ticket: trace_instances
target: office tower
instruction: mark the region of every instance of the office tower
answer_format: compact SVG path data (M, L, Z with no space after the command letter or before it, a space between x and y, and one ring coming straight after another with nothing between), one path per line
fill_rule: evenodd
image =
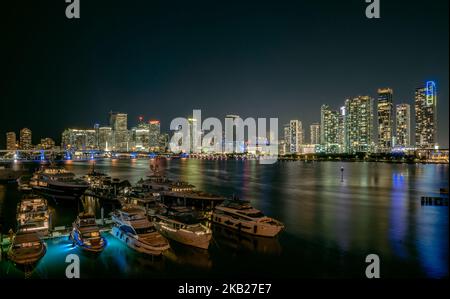
M31 130L27 128L24 128L20 130L20 149L24 150L28 150L32 149L32 132Z
M347 147L346 151L349 153L364 152L371 152L373 149L373 99L368 96L359 96L353 99L347 99L345 102L345 142Z
M289 152L292 153L300 153L300 147L302 143L303 145L302 134L302 125L301 121L297 120L290 120L289 127L289 143L290 147Z
M107 151L111 150L112 143L113 137L112 128L110 127L99 127L98 130L98 148L101 150Z
M94 129L76 129L70 128L65 130L62 134L62 146L64 149L83 150L93 150L97 149L96 130Z
M17 144L16 137L16 133L14 132L7 132L6 135L6 149L9 151L13 151L17 149L16 142Z
M127 123L127 114L125 113L114 112L110 112L110 126L113 132L113 144L112 149L119 151L129 151L129 133Z
M325 152L332 153L337 153L340 151L339 140L339 112L330 108L328 105L321 105L321 113L320 136L320 143L324 147Z
M396 107L396 142L395 146L405 147L409 147L411 143L410 142L410 104L397 104Z
M378 149L382 152L389 152L392 147L393 136L394 130L394 124L393 93L392 89L388 88L379 88L378 91L377 107L378 131Z
M149 124L148 124L144 122L142 117L140 117L139 120L137 127L133 127L131 131L132 141L133 147L132 145L133 150L142 151L148 151L149 149L149 136L150 128Z
M339 147L340 147L339 152L341 153L345 152L346 146L345 138L346 130L345 121L346 123L346 113L345 106L343 106L339 108L338 122L338 137L337 139Z
M434 148L437 144L437 94L435 82L431 81L427 81L425 87L420 87L415 90L415 120L416 124L415 133L415 141L417 147L426 148Z
M286 154L290 152L290 124L285 124L283 127L283 132L284 141L283 143L284 147L283 151L285 155Z
M149 123L149 145L150 151L160 151L160 142L159 137L161 133L160 125L160 121L156 120L150 120Z
M158 142L159 150L162 152L166 152L168 151L169 143L169 135L167 133L163 133L158 136Z
M320 124L318 123L314 123L310 125L310 143L313 144L320 144L321 133L320 128Z

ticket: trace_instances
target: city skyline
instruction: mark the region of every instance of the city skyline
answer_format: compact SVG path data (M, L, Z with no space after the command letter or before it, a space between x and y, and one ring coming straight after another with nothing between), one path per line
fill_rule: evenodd
M394 89L394 105L404 103L414 106L414 90L426 81L435 80L438 91L439 145L448 148L448 19L443 15L448 9L448 2L441 1L430 7L423 1L400 1L383 3L381 20L368 20L364 14L365 4L360 1L307 3L275 3L258 2L258 8L250 13L252 2L244 3L231 2L219 9L203 2L167 4L141 3L123 7L114 3L94 3L83 3L83 17L75 22L69 22L60 14L59 7L46 3L29 3L5 20L18 28L16 34L5 33L5 57L9 57L3 69L7 78L2 89L8 113L0 119L0 135L26 127L32 128L35 136L48 136L58 140L60 132L68 127L91 127L96 123L108 123L102 111L127 111L129 119L137 119L140 114L160 119L163 131L168 131L168 123L176 117L186 115L195 108L201 109L206 116L222 117L230 113L248 117L279 117L281 125L292 119L301 119L304 129L320 119L320 105L324 103L337 110L346 98L367 95L377 99L377 89L387 87ZM423 35L434 44L419 43ZM381 41L388 43L389 47L373 47ZM202 26L212 19L216 20L212 26ZM28 38L27 48L22 46L24 36ZM5 148L5 139L0 138L0 147ZM141 26L135 26L135 20L140 20ZM101 10L108 6L108 15ZM422 17L426 9L428 18ZM329 47L338 43L340 47Z

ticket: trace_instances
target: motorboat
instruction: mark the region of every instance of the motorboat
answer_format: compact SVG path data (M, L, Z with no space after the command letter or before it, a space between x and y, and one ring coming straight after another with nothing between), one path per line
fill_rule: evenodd
M35 232L42 236L47 236L49 232L50 226L50 213L48 207L47 200L42 197L38 195L32 194L25 194L17 206L17 220L18 224L23 232Z
M76 245L84 250L91 252L101 252L106 246L106 241L104 237L102 237L94 215L89 213L85 213L83 212L78 215L77 219L73 222L72 226L72 230L69 237L74 243Z
M37 233L32 231L24 231L20 229L17 233L12 236L11 245L8 251L7 255L10 260L17 265L22 266L32 266L36 265L39 260L45 255L47 249L45 244Z

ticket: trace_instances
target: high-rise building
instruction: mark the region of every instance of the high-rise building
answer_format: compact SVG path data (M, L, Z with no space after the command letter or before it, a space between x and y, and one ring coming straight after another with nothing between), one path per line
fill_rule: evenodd
M156 120L150 120L149 123L149 145L150 151L160 151L160 142L159 137L161 133L160 125L160 121Z
M113 128L109 127L105 126L106 127L99 127L98 130L98 145L100 150L108 151L112 149L113 136L112 129Z
M15 132L7 132L6 135L6 149L9 151L13 151L17 149L17 145L16 134Z
M290 120L289 131L290 140L289 141L290 148L289 152L292 153L300 153L300 146L303 144L302 123L300 120Z
M337 140L340 148L339 152L345 152L346 146L345 138L346 132L346 128L345 124L346 122L346 113L345 106L341 106L339 110L338 123L338 136Z
M284 140L283 144L284 148L283 150L284 154L286 154L290 152L290 124L285 124L283 128L283 134Z
M314 123L310 125L310 143L313 144L320 144L321 133L320 130L320 124L318 123Z
M416 147L429 148L434 148L437 144L437 94L435 82L429 80L424 87L417 88L415 92L415 119L416 123L415 134Z
M119 151L128 151L130 147L129 142L129 135L127 119L127 114L125 113L114 112L110 112L110 126L113 132L113 144L112 149Z
M321 113L320 136L320 143L325 151L331 153L337 153L340 151L339 140L339 112L330 108L328 105L321 105Z
M345 138L346 150L348 153L365 152L369 152L373 150L373 99L368 96L359 96L353 99L347 99L345 102Z
M20 149L24 150L28 150L32 149L32 132L31 130L27 128L24 128L20 130Z
M396 139L395 146L406 147L410 146L411 142L410 141L410 104L397 104L396 107Z
M169 143L169 135L166 133L161 133L163 134L159 134L158 138L159 150L162 152L166 152L168 151Z
M132 141L134 150L141 151L148 151L149 149L149 124L145 123L141 117L140 121L137 127L132 128L131 133L132 137Z
M377 108L378 130L378 149L382 152L388 152L392 147L394 128L394 117L393 94L393 90L389 88L379 88L378 91Z
M96 130L94 129L86 129L88 130L80 129L72 129L70 128L65 130L62 134L62 146L64 149L85 150L92 150L97 149Z

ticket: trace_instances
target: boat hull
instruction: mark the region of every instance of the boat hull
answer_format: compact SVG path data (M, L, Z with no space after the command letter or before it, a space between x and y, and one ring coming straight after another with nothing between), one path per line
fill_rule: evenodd
M85 251L95 253L99 253L103 251L106 246L106 239L103 237L99 237L100 241L96 244L90 245L85 244L85 242L80 238L79 234L76 230L72 230L69 237L78 247Z
M141 253L150 255L155 256L161 256L164 252L170 248L170 246L169 245L161 247L155 247L140 241L140 240L134 238L134 237L123 231L119 229L119 227L115 226L112 229L112 235L121 241L125 243L128 247Z
M60 186L50 185L48 187L40 186L34 186L33 184L32 188L33 190L46 196L52 197L60 199L77 199L81 197L84 193L88 187L81 186L79 187L64 187Z
M239 219L234 219L233 217L229 217L225 215L213 213L212 216L212 221L213 223L225 226L236 231L262 237L274 237L282 231L284 227L280 225L271 225L264 223L244 221Z
M155 222L154 225L157 230L165 237L175 241L182 244L195 247L204 249L208 249L212 235L211 233L207 233L200 235L195 234L195 233L180 229L178 230L164 226L164 224L159 222Z
M8 253L8 258L15 264L19 266L33 266L37 264L42 257L46 254L47 248L45 243L41 243L41 244L40 248L32 252L28 252L26 253L12 249L12 245Z

